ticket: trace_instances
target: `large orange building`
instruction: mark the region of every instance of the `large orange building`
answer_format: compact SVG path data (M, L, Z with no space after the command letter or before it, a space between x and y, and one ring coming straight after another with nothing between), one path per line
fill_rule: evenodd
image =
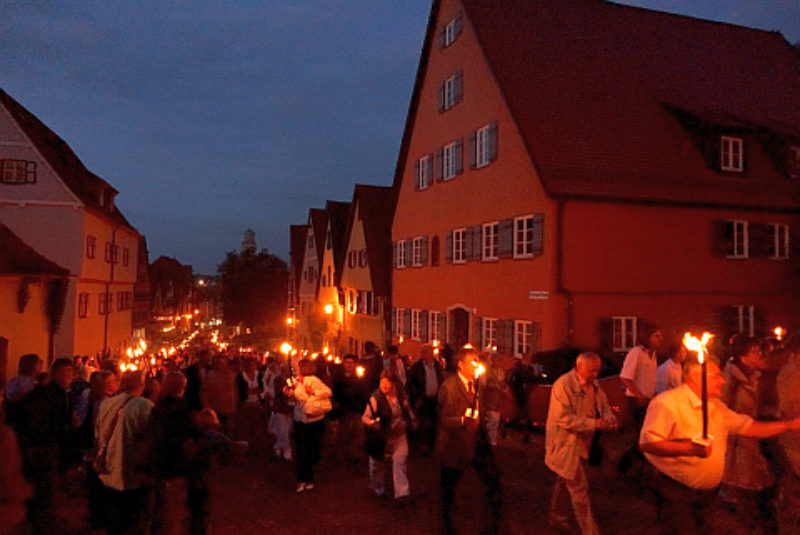
M800 226L800 55L780 34L593 0L434 0L394 178L397 202L393 226L393 327L395 340L404 339L402 350L415 353L421 342L437 340L488 347L508 355L569 345L597 348L609 356L632 347L637 324L643 317L662 326L669 336L690 328L709 329L722 338L736 332L763 334L773 326L800 327L797 232Z
M0 221L40 254L70 272L63 317L54 336L51 353L55 356L94 355L105 352L119 356L132 342L132 311L141 236L122 214L114 202L117 192L109 183L89 171L65 142L31 113L6 93L0 89Z

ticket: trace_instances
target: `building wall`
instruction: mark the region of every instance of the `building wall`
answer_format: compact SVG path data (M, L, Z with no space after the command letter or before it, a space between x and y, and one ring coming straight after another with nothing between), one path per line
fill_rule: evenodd
M298 338L297 343L302 347L309 346L318 337L317 333L321 319L321 313L317 301L317 290L319 274L319 264L316 247L313 237L313 227L309 225L300 283L298 291L298 299L299 305L296 314L298 321L296 328ZM313 267L314 277L306 276Z
M393 270L393 306L446 311L453 306L462 305L470 312L471 320L476 316L524 319L541 323L543 347L558 343L565 336L553 319L552 308L562 306L562 299L554 293L554 271L555 203L547 198L501 94L477 44L468 21L464 18L462 33L452 45L443 49L438 46L438 31L459 11L457 2L443 1L436 32L437 40L432 47L409 145L392 233L393 241L404 240L419 235L428 235L429 253L433 235L439 236L440 250L439 266L412 267ZM447 264L445 260L446 236L450 229L502 220L534 213L544 215L544 253L531 259L504 259L490 262L474 261L459 265ZM426 154L435 154L438 148L457 138L462 138L463 173L450 180L435 183L424 191L414 191L415 161ZM470 169L469 132L493 121L498 121L497 159L484 168ZM448 110L439 113L439 84L459 69L463 71L463 99ZM548 301L534 301L527 298L530 290L548 292ZM416 355L419 345L405 340L402 350ZM469 337L474 343L478 334L474 332Z
M20 313L17 308L17 297L22 277L14 276L0 276L0 337L8 340L8 357L5 367L5 376L9 378L16 375L19 358L23 355L29 353L37 353L46 363L48 355L48 322L46 314L46 304L48 291L46 282L37 282L29 285L29 301L24 311Z

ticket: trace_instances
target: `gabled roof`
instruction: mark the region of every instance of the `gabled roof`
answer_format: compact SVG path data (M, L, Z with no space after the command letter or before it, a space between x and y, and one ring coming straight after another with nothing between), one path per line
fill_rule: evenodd
M780 34L595 0L461 0L466 21L473 31L546 191L551 197L609 199L642 202L690 202L700 204L796 210L800 202L798 182L789 180L768 160L773 148L761 142L774 133L795 144L800 135L800 55ZM741 175L721 173L712 167L693 141L692 135L670 109L685 109L707 118L732 117L749 125L745 144L754 166ZM399 185L422 83L435 38L435 26L429 23L394 184ZM430 18L438 12L439 0L434 0Z
M115 205L108 206L118 192L110 184L87 169L65 141L52 131L34 115L0 88L0 102L8 111L26 135L61 179L84 204L95 213L135 230ZM99 194L102 189L108 197L104 207L99 202Z
M326 210L328 214L328 219L331 230L331 234L334 262L334 267L335 279L337 279L341 271L346 253L347 244L346 241L346 233L350 203L333 201L328 200L326 204Z
M309 226L307 225L290 225L290 255L292 279L293 286L292 291L295 301L291 306L295 305L297 301L303 266L305 249Z
M6 226L0 223L0 274L25 275L35 275L66 276L70 274L68 270L44 257L28 245Z
M354 190L348 222L345 241L348 242L355 222L355 216L357 210L362 222L367 250L367 257L373 290L377 296L387 297L391 296L391 229L394 212L395 201L392 187L386 187L356 184ZM340 271L336 282L339 286L341 279Z
M326 210L313 208L309 210L309 223L314 236L317 261L317 271L319 272L321 269L323 257L325 236L327 225L328 216Z

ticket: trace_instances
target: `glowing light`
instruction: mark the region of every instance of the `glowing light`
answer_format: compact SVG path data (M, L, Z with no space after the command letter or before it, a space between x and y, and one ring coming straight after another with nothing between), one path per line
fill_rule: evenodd
M432 339L432 345L435 349L436 348L439 346L440 342L438 339L434 339L433 341Z
M473 365L475 366L475 380L477 380L481 375L485 373L486 369L484 365L482 363L475 361L473 361Z
M773 331L776 337L777 341L781 341L786 331L782 327L778 326Z
M688 350L698 352L698 361L702 364L704 361L704 356L707 352L706 347L708 343L713 336L711 333L705 332L702 335L701 339L692 336L690 332L685 332L682 343Z
M463 347L463 349L468 350L474 349L472 344L468 342Z
M316 360L318 358L319 354L318 352L315 352L311 354L311 358L312 360Z
M329 315L332 314L333 310L333 305L329 304L325 304L327 305L324 305L324 309L325 313Z
M337 356L334 360L335 364L341 364L341 358Z
M150 362L151 365L155 365L156 364L156 360L155 357L151 357Z
M433 354L435 355L439 355L440 350L438 349L440 348L434 348L433 350Z
M288 342L284 342L280 347L280 352L283 354L288 356L292 351L293 350L292 346Z
M401 335L398 340L400 341L398 342L402 344L404 341L404 337Z
M119 367L122 372L126 371L126 363L120 363Z
M287 317L286 320L287 325L293 325L294 321L292 317Z
M365 372L365 368L362 366L357 366L356 371L356 375L359 377L363 377Z
M326 345L325 345L322 350L322 354L324 355L328 355L330 351L328 346Z
M133 356L133 349L129 347L128 349L127 347L126 353L129 358L132 358Z

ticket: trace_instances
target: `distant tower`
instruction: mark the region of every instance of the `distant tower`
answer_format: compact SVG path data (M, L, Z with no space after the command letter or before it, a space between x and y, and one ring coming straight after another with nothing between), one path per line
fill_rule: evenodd
M253 230L248 228L244 233L241 248L242 253L248 252L252 253L256 253L256 248L255 233Z

